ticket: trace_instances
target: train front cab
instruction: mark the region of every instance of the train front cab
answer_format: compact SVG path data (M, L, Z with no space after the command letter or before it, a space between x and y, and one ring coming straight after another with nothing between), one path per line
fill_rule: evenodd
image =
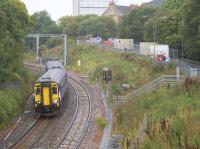
M49 83L35 83L34 88L35 107L35 113L46 114L44 113L52 115L56 114L59 110L60 106L59 97L59 87L57 83L53 82Z

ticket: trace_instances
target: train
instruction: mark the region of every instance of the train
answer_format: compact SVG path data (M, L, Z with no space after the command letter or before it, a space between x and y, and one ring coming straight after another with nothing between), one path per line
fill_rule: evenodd
M68 83L67 80L67 72L64 68L61 62L57 61L51 61L46 63L46 71L34 84L34 91L33 95L35 108L35 112L38 114L43 115L55 115L59 113L63 105L64 96L67 90Z

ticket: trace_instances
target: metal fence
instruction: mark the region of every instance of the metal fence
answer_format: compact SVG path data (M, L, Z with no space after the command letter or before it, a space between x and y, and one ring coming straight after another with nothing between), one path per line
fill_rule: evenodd
M163 75L159 77L152 81L148 83L143 86L142 86L136 90L135 90L124 96L113 96L113 102L114 104L118 104L119 103L127 100L131 98L131 97L133 98L141 95L144 94L150 93L156 90L158 86L165 84L176 84L184 81L184 76L168 75Z
M0 84L0 89L16 89L20 87L21 85L20 81L13 81L15 82L11 82Z
M199 77L200 75L200 62L193 61L185 59L179 59L177 63L177 67L179 68L180 74L182 74L188 77Z

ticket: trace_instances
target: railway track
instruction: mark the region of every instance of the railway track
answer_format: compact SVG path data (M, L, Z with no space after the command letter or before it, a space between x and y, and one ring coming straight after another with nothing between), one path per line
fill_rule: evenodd
M39 140L40 140L43 135L43 134L46 130L47 128L48 130L48 126L51 121L50 119L40 118L34 123L33 127L28 130L23 136L23 137L16 141L15 144L13 144L11 148L15 149L24 148L33 148L34 144Z
M41 118L36 121L34 125L18 140L13 144L11 148L27 148L44 147L60 149L65 148L78 148L81 143L83 140L87 130L88 129L91 116L91 101L90 96L85 86L80 82L71 77L68 77L68 80L71 85L72 86L75 93L76 99L76 109L70 122L64 122L66 121L65 114L59 118ZM35 72L40 73L44 72L45 70L43 66L33 64L29 63L25 63L25 66ZM45 141L50 143L45 144L41 145L41 142L44 142L45 135L49 135L48 140L52 140L51 139L50 137L54 137L56 138L52 133L52 132L56 133L57 132L57 140L51 142L52 141ZM60 120L60 126L55 124L55 123L59 123ZM51 126L48 125L51 124Z
M76 148L80 145L83 139L88 128L91 115L91 100L89 95L87 91L79 82L74 80L74 79L71 78L67 80L72 84L72 86L75 88L78 99L77 108L74 117L69 126L68 129L65 130L65 134L63 135L61 140L59 142L56 147L57 149Z

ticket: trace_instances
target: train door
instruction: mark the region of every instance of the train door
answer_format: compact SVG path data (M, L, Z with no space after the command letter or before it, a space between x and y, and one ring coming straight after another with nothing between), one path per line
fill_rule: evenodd
M50 106L50 87L48 86L43 86L42 90L43 92L43 102L44 106Z

